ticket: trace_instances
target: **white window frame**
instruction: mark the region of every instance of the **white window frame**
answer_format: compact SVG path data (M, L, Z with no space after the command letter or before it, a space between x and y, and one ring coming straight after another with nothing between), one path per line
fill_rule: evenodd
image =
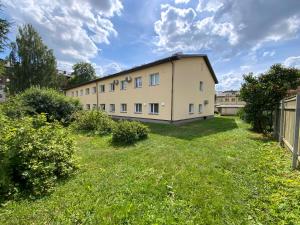
M90 93L90 88L86 88L85 91L85 95L89 95Z
M199 86L199 90L202 92L204 89L204 85L203 81L200 81Z
M141 77L136 77L135 80L135 84L134 82L135 88L142 88L142 77L140 76Z
M188 112L189 110L189 114L194 114L194 105L195 104L191 103L189 105Z
M105 111L105 109L106 105L104 104L100 104L99 107L100 110Z
M110 92L114 92L115 90L115 84L114 83L110 83ZM112 87L113 87L113 88L112 89Z
M154 74L150 74L149 77L149 86L155 86L160 84L160 77L159 73L152 73Z
M120 90L126 90L127 88L127 81L125 80L121 80L120 83Z
M72 91L71 94L72 97L74 97L74 91Z
M91 108L90 104L86 104L86 109L88 110L92 109Z
M203 104L199 104L198 106L198 110L199 114L202 114L203 112Z
M99 93L104 93L105 91L105 84L99 84Z
M135 103L134 106L134 113L137 114L141 114L143 110L142 107L143 109L143 104L141 103ZM139 108L141 110L136 110ZM136 107L139 106L141 107Z
M97 104L93 104L92 110L93 109L97 109Z
M97 90L97 87L92 87L92 94L96 94Z
M123 113L127 113L127 104L125 103L121 103L120 106L120 112Z
M78 97L78 90L74 93L76 93L76 97Z
M110 104L109 111L109 112L114 113L115 111L115 104ZM112 109L113 107L113 111Z
M149 103L149 114L154 115L159 115L159 108L159 103ZM158 110L156 113L155 110L155 105L157 105L158 106Z
M80 96L83 96L83 89L81 89L80 92Z

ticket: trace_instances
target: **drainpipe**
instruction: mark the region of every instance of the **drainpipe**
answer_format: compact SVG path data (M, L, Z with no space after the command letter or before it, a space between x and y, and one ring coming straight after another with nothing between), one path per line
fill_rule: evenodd
M98 83L96 80L96 92L97 106L97 110L99 110L99 98L98 87Z
M173 97L174 93L174 61L171 61L172 67L172 76L171 91L171 124L173 121L173 113L174 99L174 95Z

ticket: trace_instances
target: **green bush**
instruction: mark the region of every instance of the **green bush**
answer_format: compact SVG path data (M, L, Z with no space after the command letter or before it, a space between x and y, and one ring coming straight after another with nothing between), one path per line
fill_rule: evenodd
M39 115L34 117L25 117L17 121L8 121L5 117L1 116L1 123L8 124L5 126L5 133L1 131L0 141L1 153L2 154L0 167L1 171L1 188L0 192L7 193L12 186L18 191L32 195L37 196L50 192L54 187L57 180L69 176L76 168L74 157L74 142L68 131L61 126L58 122L48 123L45 115ZM2 185L5 180L13 185Z
M112 139L113 143L124 144L130 144L134 143L139 140L147 138L148 136L149 131L150 131L148 127L139 122L135 121L119 121L114 127L112 134Z
M33 87L26 90L22 93L14 97L8 102L3 105L2 109L6 115L12 118L19 118L25 115L31 115L45 113L47 116L48 121L52 121L57 120L66 124L70 122L72 114L82 109L82 107L79 101L66 96L59 92L53 89L45 88Z
M98 134L103 135L111 133L114 123L115 123L105 112L96 110L92 110L90 111L80 111L74 114L73 116L73 120L74 120L71 126L74 130L79 130L83 131L92 132L95 134Z

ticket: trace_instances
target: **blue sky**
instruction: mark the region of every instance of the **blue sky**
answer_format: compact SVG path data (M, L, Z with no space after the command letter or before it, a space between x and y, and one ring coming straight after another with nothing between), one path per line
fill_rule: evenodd
M90 62L94 65L99 76L105 75L148 62L178 52L207 54L212 64L220 83L216 90L236 89L240 87L243 73L253 72L257 74L266 71L273 63L281 63L287 66L300 67L300 0L242 0L147 0L141 1L135 0L16 0L3 0L3 15L14 23L9 38L14 41L17 31L17 27L25 23L30 23L37 29L46 44L53 49L57 59L59 68L70 71L73 64L80 61Z

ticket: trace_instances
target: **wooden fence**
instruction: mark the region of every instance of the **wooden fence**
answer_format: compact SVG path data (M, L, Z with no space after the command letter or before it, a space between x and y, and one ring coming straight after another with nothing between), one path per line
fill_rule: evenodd
M292 166L295 170L300 159L300 139L299 134L300 112L300 92L296 95L285 99L281 101L281 105L280 108L276 114L275 118L274 131L275 136L278 137L279 141L281 145L287 147L292 153Z

